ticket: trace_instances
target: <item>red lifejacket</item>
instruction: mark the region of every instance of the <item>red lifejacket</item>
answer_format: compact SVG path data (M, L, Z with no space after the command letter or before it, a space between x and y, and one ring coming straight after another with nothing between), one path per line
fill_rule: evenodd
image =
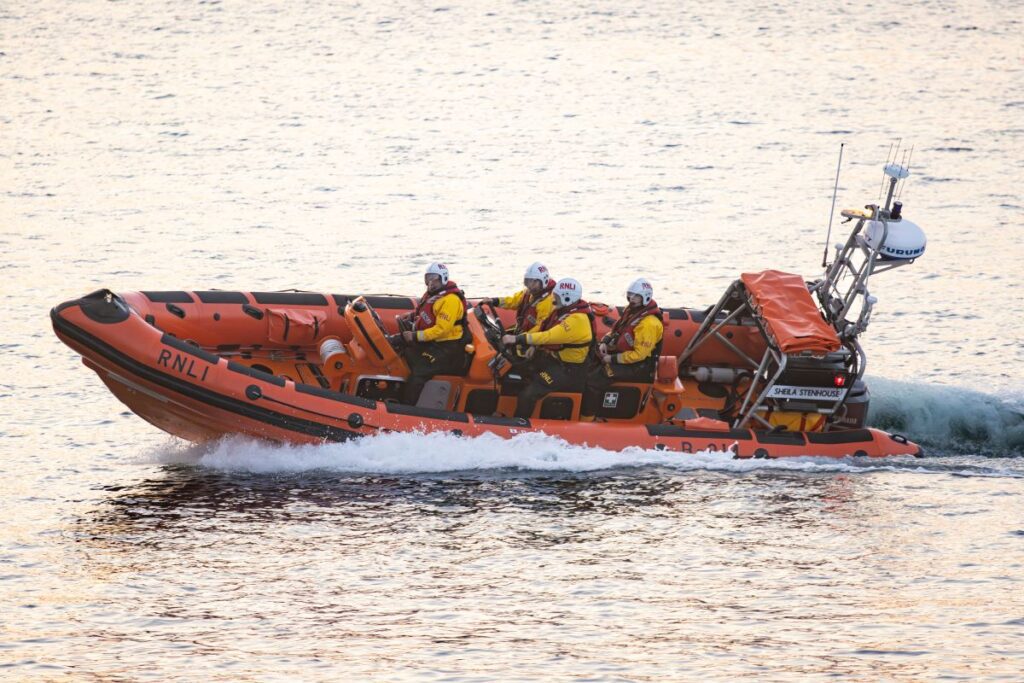
M619 353L625 352L633 349L635 345L635 329L641 321L649 315L654 315L662 320L663 314L653 298L649 304L635 311L630 311L629 307L623 311L623 315L613 326L607 336L609 350ZM652 355L655 356L660 348L660 343Z
M441 298L449 294L456 294L463 306L463 315L455 324L463 326L464 334L466 330L465 318L468 307L463 291L459 289L455 282L450 280L443 289L435 294L427 292L422 296L414 312L415 330L425 330L436 325L436 320L433 310L433 304Z
M589 342L574 344L551 344L540 346L541 349L551 352L556 352L568 348L578 348L591 347L596 344L596 332L595 317L589 303L581 300L567 307L557 308L552 311L542 324L539 331L541 332L549 330L573 314L578 313L585 313L589 321L592 336Z
M516 333L524 332L534 327L537 323L537 304L554 289L556 283L553 279L549 279L548 283L544 288L540 294L534 297L528 290L524 295L518 306L516 313Z

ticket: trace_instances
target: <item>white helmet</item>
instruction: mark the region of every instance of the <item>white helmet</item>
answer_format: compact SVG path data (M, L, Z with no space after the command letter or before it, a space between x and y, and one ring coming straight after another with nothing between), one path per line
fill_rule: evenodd
M533 279L540 280L543 287L547 286L550 279L548 268L539 262L535 262L527 268L524 276L524 280L529 279Z
M555 299L559 307L565 307L577 303L582 297L582 286L577 280L570 278L565 278L558 281L553 291Z
M444 264L435 262L430 265L425 272L425 275L435 274L441 277L441 285L447 285L449 278L449 272L447 268Z
M653 296L653 288L650 282L644 278L638 278L631 283L627 290L627 296L632 295L641 295L643 305L647 306L650 302Z

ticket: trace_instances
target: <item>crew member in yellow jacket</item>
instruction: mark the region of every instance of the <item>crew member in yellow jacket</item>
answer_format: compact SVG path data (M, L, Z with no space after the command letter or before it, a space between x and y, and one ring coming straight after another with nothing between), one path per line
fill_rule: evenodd
M579 282L569 277L558 281L553 290L555 308L542 323L538 331L503 336L504 344L523 344L540 348L543 352L536 361L536 369L529 382L519 393L515 416L526 418L531 416L537 401L551 392L582 392L586 379L586 362L595 337L594 317L588 303L582 300L582 288Z
M588 373L586 389L581 410L581 421L593 420L597 410L606 404L604 400L606 389L614 382L653 382L664 332L663 315L653 297L653 286L644 278L637 278L627 289L627 305L619 319L598 346L598 364Z
M468 309L463 292L449 277L449 272L445 264L433 263L426 270L424 279L427 289L412 315L415 329L403 331L402 335L406 343L404 355L410 367L411 374L403 389L402 402L411 405L416 404L427 381L437 374L455 374L459 372L466 360L466 343L469 336L465 318Z
M507 297L494 297L488 301L499 308L516 311L516 324L510 332L514 334L538 331L555 306L552 293L556 282L551 278L547 268L541 262L535 262L526 269L523 282L525 288Z

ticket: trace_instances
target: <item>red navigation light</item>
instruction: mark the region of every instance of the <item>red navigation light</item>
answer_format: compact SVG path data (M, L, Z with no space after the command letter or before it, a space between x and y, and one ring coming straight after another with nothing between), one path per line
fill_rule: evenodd
M834 386L838 388L844 387L846 382L846 376L842 374L836 374L834 377Z

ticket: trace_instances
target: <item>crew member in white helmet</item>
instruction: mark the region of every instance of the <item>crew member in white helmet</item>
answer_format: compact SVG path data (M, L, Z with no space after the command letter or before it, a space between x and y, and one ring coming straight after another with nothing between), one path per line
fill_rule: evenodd
M589 372L581 410L581 421L593 421L596 411L601 404L604 392L614 382L653 382L664 331L663 314L653 298L653 287L646 278L637 278L627 288L627 305L621 316L598 346L598 365Z
M450 279L447 267L440 263L432 263L424 273L424 281L427 288L412 315L414 329L404 331L402 335L406 343L404 355L410 367L411 374L403 389L402 402L411 405L415 405L427 381L437 374L456 374L461 370L466 358L466 345L469 335L465 317L468 307L462 290Z
M528 383L519 394L515 417L530 418L537 401L551 392L582 392L586 379L586 361L595 339L594 315L588 303L582 299L582 286L577 280L567 278L558 281L553 290L555 308L541 324L538 331L505 335L502 340L506 344L523 344L537 347L543 351L536 360L536 371Z
M546 266L539 262L535 262L526 269L523 282L525 288L507 297L495 297L488 300L493 305L503 309L516 310L516 323L510 332L515 334L538 331L541 325L554 308L554 299L552 292L556 283L551 277Z

